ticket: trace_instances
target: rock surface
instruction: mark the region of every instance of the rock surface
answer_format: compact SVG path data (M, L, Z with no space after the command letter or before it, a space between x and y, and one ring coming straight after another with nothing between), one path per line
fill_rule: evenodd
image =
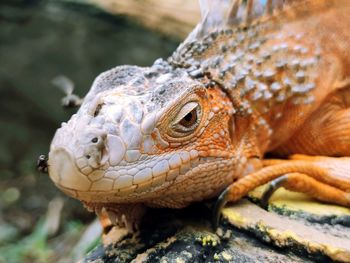
M182 210L155 209L148 211L138 236L126 236L120 240L105 247L101 245L94 249L82 262L216 262L328 262L332 261L345 262L350 262L350 209L316 202L302 194L292 193L282 189L278 190L271 201L267 212L258 205L262 187L251 193L250 197L224 209L220 227L215 234L210 227L210 205L198 204Z

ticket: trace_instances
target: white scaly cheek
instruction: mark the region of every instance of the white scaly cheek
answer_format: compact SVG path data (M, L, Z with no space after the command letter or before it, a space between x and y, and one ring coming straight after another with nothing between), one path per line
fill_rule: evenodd
M123 141L119 136L113 135L107 135L106 144L109 157L109 162L111 166L116 166L120 163L124 156L126 151L126 149L125 145Z
M107 119L113 122L118 123L120 122L122 118L124 113L122 105L111 105L113 106L109 106L108 109L105 114L106 114Z
M157 119L157 115L154 111L154 113L151 113L146 116L145 117L141 124L141 129L142 133L146 135L150 135L152 132L154 130Z
M150 181L151 181L153 175L152 170L151 168L145 168L140 171L136 173L133 179L133 183L135 184L139 184L144 183Z
M93 183L91 187L91 191L111 191L113 189L113 185L114 181L112 179L108 178L102 178Z
M180 166L182 162L179 154L178 153L174 153L176 154L173 154L171 158L169 160L169 165L171 169L174 169Z
M164 174L169 171L169 165L168 160L163 160L159 161L152 169L152 172L154 177L157 177Z
M125 156L125 161L130 163L135 162L140 158L141 154L142 153L138 150L127 150Z
M121 136L128 149L134 149L139 150L140 148L142 136L141 132L140 127L139 125L133 122L128 119L124 119L120 126L120 128Z
M140 124L143 118L144 114L144 110L142 106L139 102L139 101L134 99L134 100L131 101L128 106L127 109L129 119L138 124Z
M143 151L146 153L151 153L155 144L155 143L153 139L150 135L145 135L143 138Z
M148 155L141 155L139 162L129 164L131 168L114 167L114 169L106 172L105 177L114 180L114 185L113 189L118 190L126 189L132 187L141 191L148 188L161 185L165 182L173 181L180 173L185 174L193 166L198 165L198 151L194 150L190 151L184 151L177 153L162 155L155 159L147 159Z

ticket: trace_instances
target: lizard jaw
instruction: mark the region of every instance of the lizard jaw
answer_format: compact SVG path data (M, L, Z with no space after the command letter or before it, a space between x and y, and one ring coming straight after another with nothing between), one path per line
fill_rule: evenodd
M91 184L90 180L83 174L79 171L75 165L74 161L72 159L72 155L66 149L62 148L57 148L52 151L50 151L48 165L49 163L49 174L51 178L57 186L63 190L68 190L74 185L74 190L79 191L86 191L90 188Z
M186 177L197 177L205 171L209 171L209 167L217 167L213 163L223 162L226 158L220 157L199 157L197 151L193 150L188 153L184 152L166 155L161 158L144 160L141 166L112 167L112 170L106 169L97 180L90 180L95 173L99 174L99 170L96 170L87 176L81 172L74 161L74 155L66 149L62 147L56 147L50 152L49 159L49 173L51 178L60 189L71 197L81 200L86 204L100 205L109 207L108 204L121 205L125 203L149 203L156 192L162 193L164 197L169 195L168 191L173 191ZM173 207L180 207L184 201L180 201L187 198L183 197L177 202L170 205ZM152 171L151 177L145 175L146 170ZM135 175L131 174L135 169ZM161 201L158 205L163 206ZM126 179L128 179L128 184L126 185Z

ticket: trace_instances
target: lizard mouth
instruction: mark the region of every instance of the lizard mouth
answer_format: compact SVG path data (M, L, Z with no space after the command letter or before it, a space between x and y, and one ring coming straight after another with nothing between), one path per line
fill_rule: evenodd
M57 147L50 152L49 157L49 175L54 182L63 192L72 197L84 202L89 210L94 210L98 208L105 207L109 210L114 210L116 204L133 203L147 203L159 194L164 197L169 195L168 190L174 191L176 187L180 189L176 192L180 192L184 191L185 187L180 185L189 178L193 178L190 180L197 180L195 177L199 175L203 176L212 169L215 170L219 167L213 163L217 162L218 164L226 159L222 157L200 157L197 152L183 154L179 153L160 156L159 160L152 158L146 160L142 160L142 164L138 163L133 163L126 166L108 167L104 170L95 170L87 175L82 173L74 160L74 155L62 147Z
M72 155L63 148L57 148L52 151L50 151L49 155L48 166L48 170L50 177L59 188L66 190L73 188L78 191L88 191L91 185L91 181L83 174L79 171L72 159Z

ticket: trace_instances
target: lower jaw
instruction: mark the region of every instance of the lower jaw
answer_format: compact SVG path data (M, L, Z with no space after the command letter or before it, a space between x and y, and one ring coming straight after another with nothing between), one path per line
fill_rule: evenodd
M103 207L107 207L112 210L127 205L134 205L142 203L151 204L155 203L157 207L164 207L164 205L158 205L158 203L164 203L165 199L171 199L166 206L176 208L184 206L180 204L177 204L174 199L168 194L172 195L176 187L172 188L172 186L175 182L175 180L171 181L166 181L161 185L154 187L148 188L142 191L132 190L127 189L121 192L117 189L113 189L106 191L80 191L64 187L58 185L59 188L68 195L83 202L90 212ZM220 160L221 158L208 157L207 159L203 159L203 163L198 163L196 167L192 167L191 171L195 168L203 165L207 165L211 163ZM179 174L176 178L182 181L188 177L188 171L184 174ZM190 193L183 193L184 195L189 194ZM176 194L180 194L178 191ZM175 202L176 204L172 205Z
M97 214L101 221L108 219L110 224L122 227L125 227L131 230L137 225L138 225L140 221L146 210L145 206L141 204L126 204L104 203L89 203L83 202L84 206L91 212L95 212Z

